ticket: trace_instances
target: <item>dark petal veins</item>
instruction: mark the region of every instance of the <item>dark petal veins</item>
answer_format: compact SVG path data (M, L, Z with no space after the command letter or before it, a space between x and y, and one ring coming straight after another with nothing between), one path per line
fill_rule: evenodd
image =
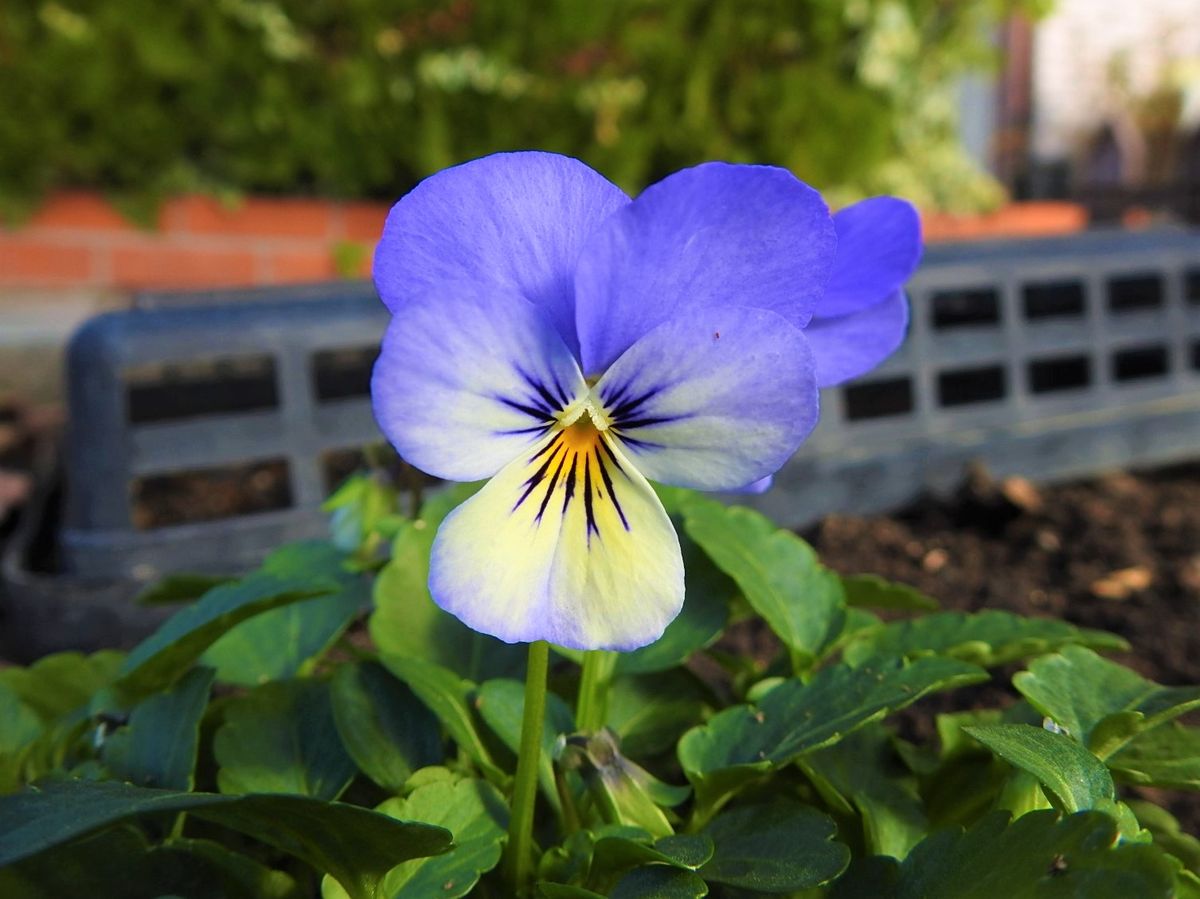
M563 453L551 477L544 497L537 513L536 520L540 522L551 497L566 460L566 453ZM575 462L573 457L572 462L572 473L574 470Z
M570 469L565 482L565 492L563 502L562 511L564 515L574 495L576 482L576 473L579 454L577 453L573 455ZM585 453L585 467L586 465L586 455Z
M604 463L603 459L598 458L600 473L613 505L619 516L626 531L631 529L614 490L611 478ZM602 437L599 443L605 451L618 471L623 471L606 439Z

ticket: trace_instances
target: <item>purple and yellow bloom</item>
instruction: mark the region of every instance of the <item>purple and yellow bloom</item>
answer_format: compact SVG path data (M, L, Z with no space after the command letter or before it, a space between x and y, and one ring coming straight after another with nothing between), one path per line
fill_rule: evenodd
M901 288L920 259L919 219L909 203L886 196L863 201L832 216L818 193L783 169L711 162L673 174L633 199L578 160L537 151L494 155L445 170L423 181L392 208L374 259L376 287L392 314L372 383L375 412L383 431L405 460L433 475L455 481L491 480L443 521L433 546L429 587L436 602L472 628L510 642L546 641L572 648L629 650L656 640L683 605L684 573L677 534L648 480L702 490L741 490L774 474L818 422L818 390L870 370L901 344L909 311Z

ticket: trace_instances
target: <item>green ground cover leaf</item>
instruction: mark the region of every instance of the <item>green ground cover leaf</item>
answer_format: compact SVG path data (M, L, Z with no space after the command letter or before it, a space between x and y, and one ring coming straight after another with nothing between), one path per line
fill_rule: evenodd
M786 893L818 886L836 878L849 864L851 854L849 848L833 839L837 829L833 820L816 809L788 799L777 799L769 802L738 806L722 812L703 830L715 845L712 858L700 868L699 874L707 881L768 893Z
M685 731L701 722L712 701L709 691L690 671L676 669L652 675L630 675L616 678L611 684L608 699L608 725L619 736L623 753L634 758L656 755L672 749Z
M1181 725L1173 722L1141 734L1106 759L1107 764L1119 778L1132 783L1177 789L1200 790L1200 729Z
M1037 660L1013 678L1013 684L1035 708L1055 721L1102 759L1107 758L1139 734L1200 706L1200 687L1165 687L1144 678L1128 668L1102 658L1084 647L1070 646L1051 656Z
M770 770L786 764L805 753L828 746L867 723L906 706L929 693L987 680L987 673L976 666L948 658L926 657L906 663L898 659L872 661L854 669L841 664L819 671L808 684L798 679L787 680L767 693L754 705L738 705L720 712L707 723L686 733L679 743L678 757L689 779L694 785L700 809L711 810L747 783Z
M480 685L475 700L475 708L484 721L508 748L515 754L519 753L524 709L524 683L511 679L492 679ZM539 783L547 802L558 812L561 806L555 782L554 766L555 746L560 735L568 735L575 730L573 715L566 703L555 693L548 691L546 695L546 705L539 759Z
M1151 844L1117 843L1116 823L1108 815L1090 810L1062 818L1053 810L1032 811L1010 822L1008 812L994 812L966 832L956 828L939 831L919 843L902 863L876 857L858 862L830 893L830 899L1061 899L1170 899L1176 876L1171 860Z
M305 672L338 638L358 613L366 608L370 600L370 584L364 577L345 568L346 555L327 541L306 541L285 546L269 555L263 562L262 571L283 578L338 583L338 589L314 599L288 604L247 619L220 636L202 655L202 662L215 668L219 681L247 686L293 677Z
M214 575L199 573L184 573L169 574L138 594L135 600L138 604L148 605L169 604L194 601L198 599L211 589L232 582L235 578L225 575Z
M892 735L879 724L871 724L851 733L831 747L807 754L798 761L801 768L816 781L822 793L835 790L837 803L848 809L852 807L862 818L867 853L903 858L928 832L929 824L917 786L917 779L900 763L892 746Z
M496 677L524 677L525 649L475 632L435 605L428 591L429 556L437 530L445 516L477 490L479 485L467 484L441 491L426 502L417 518L404 523L393 542L391 560L377 576L373 590L374 610L368 622L370 635L381 652L391 655L423 659L473 681Z
M708 887L704 880L692 872L664 866L649 866L635 869L622 877L608 895L608 899L700 899L709 893Z
M142 786L185 791L192 789L199 742L200 723L208 704L215 672L210 668L196 666L167 690L150 695L132 709L127 724L110 735L101 747L101 759L115 777Z
M165 896L185 896L189 899L298 899L299 891L293 878L210 840L174 839L153 847L139 830L129 825L110 829L0 869L0 895L32 899L60 899L85 895L89 899L158 899Z
M17 691L0 680L0 754L15 753L31 742L42 732L43 724L38 714L22 700Z
M493 759L477 728L471 709L471 697L476 689L476 684L461 678L452 671L419 658L382 654L379 659L389 671L409 686L414 693L439 720L455 743L474 760L490 781L501 784L509 778Z
M683 508L686 534L699 545L718 567L734 580L749 603L790 650L796 670L809 668L844 628L845 598L840 578L820 564L812 548L792 532L778 528L773 522L749 508L725 505L709 499L692 498Z
M373 662L340 665L331 682L332 705L337 730L347 751L361 771L381 786L399 793L414 770L442 761L442 746L438 721L407 685L396 679L382 666Z
M218 766L218 786L221 793L288 793L330 800L340 795L353 779L356 768L343 746L336 727L328 683L311 680L295 680L269 683L229 702L224 708L224 722L214 736L213 753Z
M219 637L249 618L288 604L338 592L342 586L331 578L315 579L305 576L282 576L260 570L240 580L219 586L207 592L201 599L172 616L153 634L137 646L125 659L115 686L122 696L137 698L167 687L185 672Z
M417 820L442 827L454 834L454 847L445 854L407 861L387 872L378 888L377 899L425 899L436 896L445 899L458 899L469 894L482 875L497 865L506 837L508 810L504 799L494 787L482 780L471 779L455 780L447 777L423 784L406 797L388 800L378 807L379 812L400 820ZM335 881L327 879L322 887L322 899L346 899L348 893Z
M988 610L980 613L940 612L913 619L892 622L877 630L866 632L847 647L844 658L852 665L874 656L909 656L922 653L932 653L956 658L986 667L993 667L1057 651L1063 647L1076 644L1103 650L1123 650L1129 647L1120 637L1101 631L1078 628L1061 620L1023 617L1002 610Z
M1059 808L1069 813L1102 807L1115 799L1114 785L1107 767L1081 744L1068 736L1025 724L996 724L964 727L964 731L1011 764L1031 774L1053 794Z
M353 899L372 899L377 884L388 871L404 860L439 854L451 847L451 834L443 828L422 823L400 821L367 809L300 796L274 795L231 796L146 789L122 783L66 780L52 781L0 799L0 869L64 845L95 832L145 816L185 813L237 831L297 857L336 879Z
M121 652L106 650L89 655L73 652L64 652L46 656L27 667L13 667L0 670L0 685L8 688L47 725L74 713L84 714L91 698L114 681L125 657Z
M940 607L938 601L905 584L892 582L873 574L861 574L857 575L841 575L847 605L851 607L921 612L936 611Z

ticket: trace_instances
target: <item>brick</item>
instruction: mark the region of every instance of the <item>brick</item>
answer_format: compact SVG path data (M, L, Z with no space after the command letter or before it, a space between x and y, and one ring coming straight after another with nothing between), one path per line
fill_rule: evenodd
M193 196L170 201L164 218L172 229L179 228L189 233L211 235L215 234L272 237L314 238L325 239L332 234L333 207L330 203L316 200L251 198L231 207L209 197Z
M55 286L87 283L93 276L93 250L85 241L66 242L37 237L22 233L11 235L0 233L0 284L8 286Z
M925 214L922 218L923 235L926 241L984 239L1007 237L1034 237L1075 233L1088 227L1087 210L1076 204L1065 202L1040 201L1014 203L987 214L968 216L959 216L943 213Z
M257 283L256 254L250 249L204 249L148 242L138 245L119 246L113 250L111 259L113 282L116 286L129 289L154 288L207 288L248 286Z
M337 236L353 241L376 242L380 237L390 206L386 204L374 203L347 203L341 208L342 220L342 233Z
M294 250L272 252L267 258L267 270L266 283L296 283L331 280L339 276L335 268L332 250L326 245L308 251Z
M46 201L27 224L26 228L44 228L126 232L137 229L135 225L123 216L100 194L80 191L70 191L55 194Z

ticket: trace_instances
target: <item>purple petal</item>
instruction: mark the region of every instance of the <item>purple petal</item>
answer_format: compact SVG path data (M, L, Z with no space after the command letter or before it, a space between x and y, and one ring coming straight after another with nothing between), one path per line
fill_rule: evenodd
M506 295L523 297L538 305L574 351L576 347L573 279L576 260L585 240L612 212L630 202L625 193L574 158L540 152L499 153L445 170L424 180L394 206L389 215L374 260L374 281L385 304L395 313L410 298L449 281L478 283L499 287Z
M727 492L735 494L752 495L759 495L768 491L773 485L774 475L771 475L740 487L731 489Z
M834 386L865 373L882 362L901 345L906 334L909 317L909 304L902 291L897 291L882 302L852 314L830 318L815 317L804 332L809 342L816 365L817 381L821 388Z
M881 301L902 287L918 265L922 252L920 219L916 209L908 202L894 197L882 196L864 200L835 213L833 219L837 235L837 250L833 270L824 296L818 303L816 314L821 317L844 315L856 312Z
M576 319L585 373L597 375L640 338L675 315L688 315L707 307L738 306L769 309L799 328L810 319L832 268L836 239L827 208L818 193L781 168L710 163L678 172L646 190L639 198L614 214L583 248L576 276Z
M620 438L634 464L648 478L672 485L711 490L736 490L772 474L792 455L817 422L818 394L811 354L803 333L774 312L743 307L709 306L680 315L654 329L625 352L609 369L594 388L611 423L610 431Z
M469 481L490 477L543 437L555 424L554 415L587 389L571 351L537 308L520 297L472 283L442 285L439 290L415 296L398 308L386 333L372 379L373 407L383 432L404 459L428 473L452 480Z

